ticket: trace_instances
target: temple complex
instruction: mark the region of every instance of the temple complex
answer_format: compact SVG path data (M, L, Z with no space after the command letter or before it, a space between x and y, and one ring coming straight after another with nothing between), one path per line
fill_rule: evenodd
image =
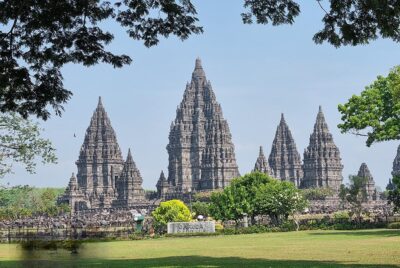
M342 172L343 168L341 161L339 149L335 144L331 133L330 133L321 107L320 106L313 132L310 137L310 144L304 152L303 167L304 177L302 183L302 187L307 188L320 188L318 187L330 188L337 192L338 192L343 180Z
M187 84L182 100L176 112L176 118L171 124L167 149L169 157L168 174L168 186L163 182L158 185L164 187L160 192L179 193L217 189L223 188L229 184L232 179L239 176L238 167L236 163L235 150L230 131L227 121L223 117L221 106L217 101L213 90L211 84L207 79L201 63L201 59L197 59L195 65L191 82Z
M240 176L235 155L235 149L228 124L223 115L221 106L217 101L211 84L207 79L200 60L197 59L190 83L186 85L182 100L176 111L176 117L170 127L169 142L166 148L169 156L167 177L162 170L156 185L157 192L146 194L142 187L143 179L133 159L130 148L125 161L122 155L114 129L100 99L89 124L77 162L77 176L72 175L64 195L60 198L60 202L68 202L74 210L80 210L104 208L135 208L148 206L157 202L174 198L184 199L192 192L220 189L228 186L233 179ZM329 201L336 206L338 202L337 194L343 181L342 172L343 168L338 147L336 147L320 106L309 144L304 153L303 164L294 139L283 114L277 128L268 160L265 156L261 145L253 171L258 171L280 180L289 181L302 188L332 188L336 195ZM357 176L368 178L365 187L368 196L367 201L375 201L379 199L374 180L366 164L362 163ZM393 175L400 175L400 145L393 165Z
M260 145L259 154L259 155L256 161L253 171L257 171L263 173L264 173L272 177L275 177L273 170L271 169L267 160L264 154L262 145L261 147Z
M282 113L280 122L277 128L270 155L268 160L269 164L276 178L281 180L293 182L296 186L300 185L303 174L300 155L297 150L295 142L290 130L286 122L283 114Z

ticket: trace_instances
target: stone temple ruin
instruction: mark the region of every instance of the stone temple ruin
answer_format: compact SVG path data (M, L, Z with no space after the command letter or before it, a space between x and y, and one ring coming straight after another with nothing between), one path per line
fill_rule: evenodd
M235 149L228 124L223 115L221 106L217 101L211 84L207 79L200 60L197 59L190 83L186 85L182 101L176 110L176 118L171 124L167 149L169 160L167 177L162 170L156 186L158 194L146 195L142 187L143 180L130 151L124 161L113 127L100 98L89 125L76 163L78 171L76 177L73 173L64 195L60 198L59 202L67 202L75 210L107 208L136 208L147 207L162 200L177 198L184 198L193 191L207 191L223 188L231 183L232 179L240 176L235 156ZM261 146L253 171L259 171L281 180L290 181L300 188L332 188L336 195L343 181L340 151L334 142L320 106L308 147L304 150L304 157L302 161L291 132L283 114L277 128L270 155L266 158ZM373 178L366 164L362 164L357 175L369 179L365 186L368 194L368 202L380 199ZM394 164L393 173L400 173L400 146Z

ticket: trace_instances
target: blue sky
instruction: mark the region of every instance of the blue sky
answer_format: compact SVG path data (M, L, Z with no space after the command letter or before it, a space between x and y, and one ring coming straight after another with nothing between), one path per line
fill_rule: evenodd
M344 102L354 94L358 94L380 74L386 75L391 68L399 63L400 54L399 45L389 40L378 40L366 46L335 48L329 45L315 45L311 37L321 28L323 12L315 1L306 0L300 1L302 13L293 26L243 25L240 16L243 1L221 0L196 0L200 23L204 28L204 34L191 37L183 43L176 38L162 39L159 45L150 49L128 38L123 29L112 23L107 23L105 27L115 32L115 39L110 48L113 52L129 54L133 59L133 64L118 70L103 64L88 68L78 65L68 65L63 70L66 86L75 94L66 106L62 118L54 117L43 123L44 135L52 140L56 148L59 161L57 165L39 165L36 174L30 175L16 164L14 174L7 176L3 181L13 184L29 184L37 186L66 186L72 172L76 172L75 162L87 127L98 100L98 96L102 96L104 105L110 117L125 158L129 147L144 179L144 188L154 189L161 170L167 171L168 157L166 149L170 123L175 118L176 106L180 103L186 82L190 80L196 57L201 57L205 71L222 106L224 116L228 121L236 148L236 157L242 175L253 168L260 144L264 146L264 151L269 154L277 125L283 111L301 155L308 144L319 106L322 105L328 124L341 153L344 170L343 174L346 181L349 174L355 174L363 161L367 163L378 185L384 188L389 178L398 143L394 142L379 143L367 149L364 139L348 134L341 134L336 126L340 121L337 105Z

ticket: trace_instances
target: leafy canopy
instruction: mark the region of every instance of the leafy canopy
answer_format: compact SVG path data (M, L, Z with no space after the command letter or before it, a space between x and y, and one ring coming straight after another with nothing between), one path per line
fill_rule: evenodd
M229 186L225 188L222 192L213 193L211 197L210 212L213 217L220 220L233 220L237 221L243 218L245 213L252 218L258 215L268 215L279 223L284 219L296 212L304 209L307 203L299 191L293 183L273 179L262 173L258 172L253 172L242 177L234 179Z
M369 147L375 142L394 140L400 139L400 65L391 70L387 77L378 76L376 81L364 89L360 95L353 95L348 102L338 107L339 111L342 115L342 123L338 125L343 133L352 133L358 135L367 137L366 143Z
M111 2L102 0L2 0L0 4L0 112L14 111L26 118L31 113L45 120L51 115L47 107L52 107L56 114L60 115L63 109L63 105L72 95L71 91L65 88L62 81L61 67L69 63L78 63L89 66L102 62L118 68L131 63L131 58L126 55L117 55L107 50L107 46L111 43L114 37L112 33L106 30L102 23L106 20L114 20L123 28L132 39L144 41L145 46L149 47L158 44L160 36L167 37L172 34L183 40L193 33L197 34L202 32L202 28L196 25L196 10L189 0L124 0Z
M59 213L69 211L69 206L65 204L57 205L57 197L63 193L65 189L61 188L36 188L25 185L26 186L16 186L7 188L0 186L0 220L13 219L28 217L40 214L55 215Z
M94 0L0 0L0 112L17 112L25 118L32 114L45 120L51 115L50 108L58 115L62 114L64 104L70 99L72 92L64 87L61 69L65 64L74 63L90 66L100 63L110 64L116 68L132 63L129 55L118 55L108 50L108 45L114 40L114 34L105 28L105 22L112 20L119 24L133 40L142 41L146 47L150 47L158 44L161 37L175 36L182 40L187 39L190 35L203 33L203 28L197 25L197 10L190 0L120 0L113 1ZM400 41L400 0L314 0L316 8L321 8L325 14L322 20L324 26L313 38L317 44L327 42L335 46L367 44L379 37ZM293 24L301 12L299 0L244 0L244 11L241 15L244 23L273 24L271 25Z

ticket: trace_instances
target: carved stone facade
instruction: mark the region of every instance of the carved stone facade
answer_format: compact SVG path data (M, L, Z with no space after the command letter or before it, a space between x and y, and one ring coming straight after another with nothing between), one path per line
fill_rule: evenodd
M145 198L145 193L142 187L142 183L143 181L139 171L136 166L135 162L133 160L130 149L129 149L127 158L120 176L116 178L117 199L115 202L116 206L121 207L132 207L139 203L143 202Z
M221 106L217 101L210 82L206 78L200 59L197 59L193 73L191 82L187 84L184 94L183 99L176 112L176 118L171 125L167 150L169 155L168 176L168 187L170 191L181 193L193 190L199 191L223 188L228 185L232 179L239 176L238 167L236 163L234 145L232 141L230 130L227 122L223 116Z
M368 167L365 163L361 163L363 164L361 165L357 175L358 177L362 177L366 179L365 188L365 189L367 196L367 200L365 201L375 201L379 199L379 195L375 186L375 183L372 175Z
M304 153L303 165L304 177L301 185L305 188L316 188L321 187L330 188L338 192L343 180L342 172L343 168L341 161L339 149L335 144L331 133L330 133L321 107L320 107L314 127L314 131L311 135L309 145Z
M91 119L90 124L86 132L84 141L80 151L79 157L76 163L78 171L77 175L77 179L73 175L70 181L69 186L65 194L60 200L64 202L67 201L75 209L89 209L106 208L122 206L130 206L138 202L144 202L144 192L141 186L142 180L129 151L128 157L126 162L124 162L114 129L112 128L110 120L102 104L101 98L99 98L98 105Z
M290 130L286 122L283 114L282 113L280 122L277 128L270 155L268 160L270 167L271 167L276 178L281 180L293 182L296 186L300 185L303 174L300 155L297 150L296 145Z
M397 149L397 153L395 158L393 162L392 176L399 176L400 174L400 144Z
M271 169L267 160L264 154L262 145L261 147L260 145L259 154L259 155L256 161L253 171L258 171L262 173L264 173L272 177L275 177L273 170Z

